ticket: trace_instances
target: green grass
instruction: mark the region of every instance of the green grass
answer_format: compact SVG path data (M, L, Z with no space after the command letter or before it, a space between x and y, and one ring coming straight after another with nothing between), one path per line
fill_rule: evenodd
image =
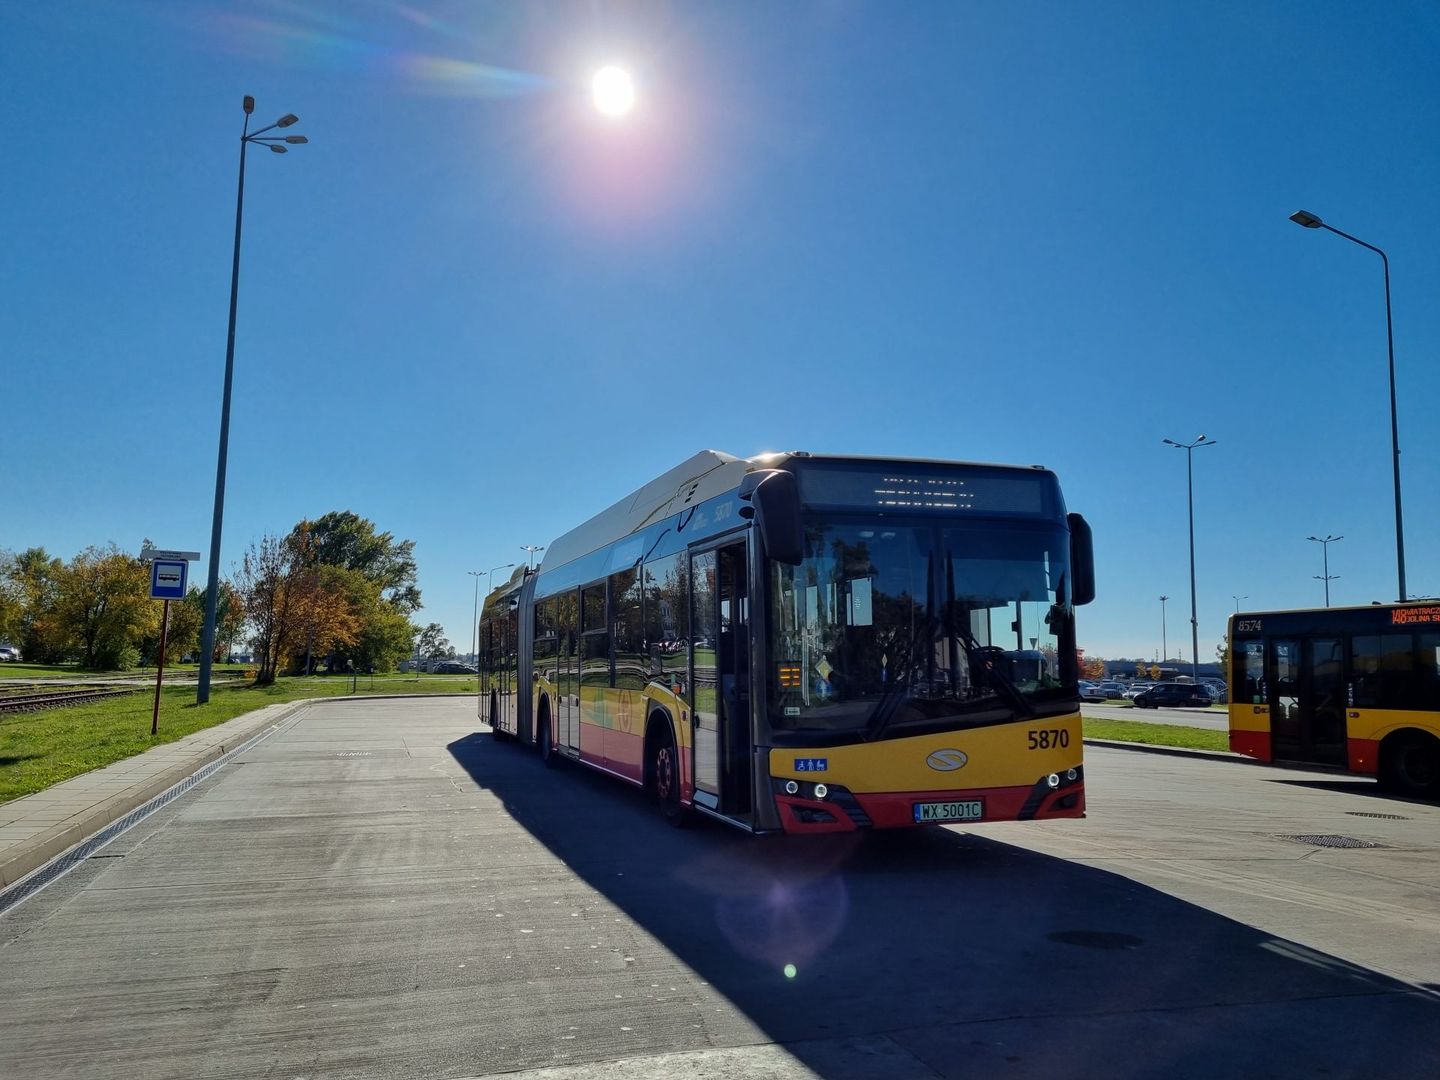
M346 696L352 691L350 678L316 676L305 678L283 678L271 687L215 687L206 705L196 705L194 686L162 688L158 736L150 736L153 688L84 705L0 716L0 802L11 800L263 707L309 697ZM475 676L424 676L418 681L412 676L374 676L361 676L357 681L357 694L428 694L476 692Z
M1083 733L1085 737L1163 746L1208 750L1229 751L1228 732L1194 727L1152 723L1142 721L1095 719L1084 717L1083 722Z

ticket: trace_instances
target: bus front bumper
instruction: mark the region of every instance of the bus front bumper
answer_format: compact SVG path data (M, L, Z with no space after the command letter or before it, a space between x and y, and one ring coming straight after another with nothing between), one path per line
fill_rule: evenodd
M906 828L924 824L980 824L990 822L1085 817L1084 768L1077 768L1075 780L1058 773L1058 786L1052 787L1048 776L1039 778L1034 785L965 791L946 790L942 791L855 793L836 785L829 785L824 799L785 794L778 784L775 797L785 831L795 833L847 832L867 828ZM979 804L979 816L958 817L920 822L917 807L928 805L968 805Z

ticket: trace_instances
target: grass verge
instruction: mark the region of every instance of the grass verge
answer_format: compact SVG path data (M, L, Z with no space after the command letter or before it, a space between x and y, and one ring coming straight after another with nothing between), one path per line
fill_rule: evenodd
M283 678L270 687L215 687L206 705L196 705L194 686L162 687L158 736L150 736L153 689L83 705L0 716L0 803L41 790L54 784L267 706L309 697L350 695L352 681L347 677ZM399 694L475 693L477 680L472 676L425 676L418 681L412 676L361 676L357 681L356 693Z
M1205 750L1229 751L1228 732L1194 727L1125 720L1094 719L1083 717L1083 733L1085 737L1163 746Z

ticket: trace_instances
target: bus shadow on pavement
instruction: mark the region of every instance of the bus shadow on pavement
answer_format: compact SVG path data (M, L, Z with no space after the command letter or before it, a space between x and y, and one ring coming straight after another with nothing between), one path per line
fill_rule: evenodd
M712 820L674 830L636 789L573 766L548 770L526 750L476 734L447 747L475 784L501 800L508 816L673 957L632 957L640 964L682 966L809 1069L824 1077L943 1076L1426 1076L1440 1075L1440 1047L1425 1033L1440 1030L1440 997L1236 922L1117 875L949 828L809 838L751 837ZM673 1038L646 1032L645 1053L756 1043L755 1033L736 1020L726 1024L692 997L647 1011Z

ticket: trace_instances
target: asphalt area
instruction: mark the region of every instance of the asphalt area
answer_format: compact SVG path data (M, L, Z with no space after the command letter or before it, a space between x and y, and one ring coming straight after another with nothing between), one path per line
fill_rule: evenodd
M492 1075L670 1077L1439 1076L1440 1062L1440 808L1382 798L1368 781L1113 749L1088 753L1089 820L876 834L823 842L749 837L716 822L675 831L630 787L570 766L548 771L531 753L491 740L464 699L320 703L0 918L0 1077L463 1077ZM1340 834L1373 847L1333 848L1283 836Z

